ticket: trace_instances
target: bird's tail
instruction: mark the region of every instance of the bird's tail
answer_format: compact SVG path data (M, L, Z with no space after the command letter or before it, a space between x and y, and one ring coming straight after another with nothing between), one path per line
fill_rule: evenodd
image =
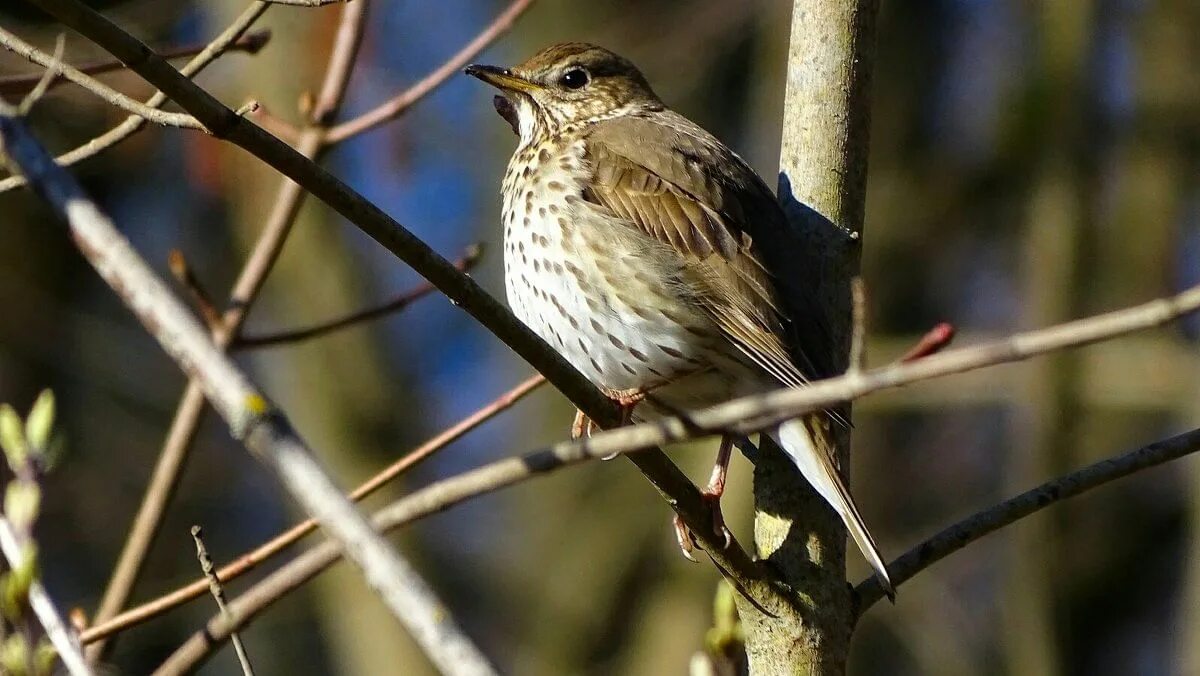
M895 592L885 564L872 537L867 529L843 479L831 460L815 447L809 431L802 420L794 419L783 423L775 435L777 442L792 459L804 477L839 515L874 571L889 598L894 599Z

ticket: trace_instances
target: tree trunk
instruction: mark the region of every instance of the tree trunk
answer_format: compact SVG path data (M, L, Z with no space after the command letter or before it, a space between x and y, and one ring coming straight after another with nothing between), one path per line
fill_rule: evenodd
M864 208L869 136L869 94L878 0L795 0L788 61L780 168L779 196L801 244L792 260L819 304L834 352L824 360L837 372L845 369L850 333L849 280L858 273ZM839 674L845 672L852 621L851 594L845 575L845 531L837 515L819 498L782 454L764 446L755 468L755 543L758 556L766 561L795 601L788 607L756 608L743 597L739 609L747 636L747 652L752 674ZM847 466L850 430L829 424L825 415L816 421L817 443L831 449L843 467Z

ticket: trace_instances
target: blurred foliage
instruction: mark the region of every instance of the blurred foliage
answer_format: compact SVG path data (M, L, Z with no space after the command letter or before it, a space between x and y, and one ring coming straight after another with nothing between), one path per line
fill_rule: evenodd
M956 323L965 341L1145 300L1200 281L1200 7L1192 0L896 0L882 3L864 263L872 316L871 359L882 364L937 320ZM1199 465L1187 460L1113 484L971 546L903 585L896 605L871 609L854 638L852 672L864 674L1168 674L1200 672ZM579 468L475 501L405 531L398 539L506 671L523 674L681 673L714 627L712 566L687 564L674 549L666 507L626 462ZM894 556L954 520L1058 473L1197 424L1198 367L1193 322L1056 357L950 378L872 397L855 406L854 491L885 553ZM62 604L94 608L152 465L184 379L89 270L45 210L24 191L0 195L0 400L27 401L43 383L53 384L74 450L70 466L45 479L38 540L48 585ZM240 355L347 486L515 383L528 369L450 304L430 299L393 319L296 346ZM783 0L541 0L481 62L512 63L551 41L586 38L631 57L667 102L724 138L766 176L775 176L790 2ZM196 134L151 128L76 170L149 260L164 267L168 250L179 247L215 295L228 287L266 216L280 179L244 154ZM498 242L499 182L514 139L478 84L458 77L398 121L336 150L327 165L448 256L476 241ZM273 608L243 635L261 673L429 673L425 661L347 569L340 569ZM134 596L143 601L194 577L187 525L213 523L212 547L231 553L251 547L298 517L269 477L213 421L202 428L176 504ZM411 272L311 199L250 321L250 330L301 325L387 298L416 281ZM349 101L350 113L367 109L439 64L502 7L495 0L377 2ZM200 79L228 103L254 98L290 121L304 92L317 86L339 10L277 7L262 21L275 35L261 55L225 57ZM571 411L548 389L425 464L371 506L454 471L564 438ZM245 5L241 0L165 4L138 0L112 8L114 18L158 45L207 39ZM37 110L37 129L57 150L74 146L125 117L69 87L57 87ZM212 612L197 603L123 635L110 659L124 673L145 673ZM737 457L725 514L736 532L749 532L749 467ZM674 454L700 480L714 448L692 443ZM476 277L502 294L499 253L487 256ZM22 23L21 34L51 49L55 27ZM150 89L126 73L104 79L139 97ZM97 56L77 37L67 41L68 61ZM237 667L226 650L203 673L228 673ZM31 66L0 53L0 71L33 72ZM851 579L867 575L852 556Z
M59 442L54 434L55 401L51 390L44 390L37 398L24 421L9 404L0 404L0 446L13 477L4 488L3 515L14 535L20 551L20 561L0 575L0 673L16 676L51 676L58 656L30 606L30 587L40 576L38 547L31 534L39 515L42 499L39 479L54 463Z

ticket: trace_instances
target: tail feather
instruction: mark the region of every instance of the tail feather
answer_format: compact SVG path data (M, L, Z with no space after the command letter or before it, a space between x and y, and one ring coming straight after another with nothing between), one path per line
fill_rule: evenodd
M793 460L805 478L838 514L870 565L888 597L894 600L895 592L884 561L855 504L840 474L829 458L815 447L807 428L801 420L791 420L782 424L775 436L778 443Z

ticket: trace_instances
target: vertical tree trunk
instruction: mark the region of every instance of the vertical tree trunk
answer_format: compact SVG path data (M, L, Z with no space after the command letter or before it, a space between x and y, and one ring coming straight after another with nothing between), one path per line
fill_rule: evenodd
M795 0L788 60L781 156L779 195L802 245L795 253L795 264L816 296L836 354L823 359L836 370L845 369L850 323L849 280L857 274L864 209L869 135L869 94L878 0ZM845 671L851 627L851 597L845 576L845 531L840 521L781 454L764 448L755 467L755 544L759 557L766 560L794 597L791 607L759 609L742 599L740 611L747 634L747 651L752 674L837 674ZM848 460L849 431L821 423L817 443L832 449L844 468Z

